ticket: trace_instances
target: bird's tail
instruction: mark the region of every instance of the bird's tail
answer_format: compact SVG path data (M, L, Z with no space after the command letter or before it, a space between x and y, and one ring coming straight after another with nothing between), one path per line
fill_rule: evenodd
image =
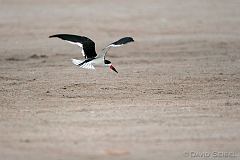
M82 60L72 59L72 63L76 65L80 65L83 61Z

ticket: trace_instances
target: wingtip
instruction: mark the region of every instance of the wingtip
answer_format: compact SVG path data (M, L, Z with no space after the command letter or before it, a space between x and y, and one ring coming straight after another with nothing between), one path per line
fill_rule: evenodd
M131 37L126 37L129 38L129 42L135 42L135 40Z
M132 42L135 42L135 40L131 37Z
M52 38L57 37L60 38L58 37L64 34L53 34L55 35L50 35L49 38Z
M56 35L52 35L47 38L52 38Z

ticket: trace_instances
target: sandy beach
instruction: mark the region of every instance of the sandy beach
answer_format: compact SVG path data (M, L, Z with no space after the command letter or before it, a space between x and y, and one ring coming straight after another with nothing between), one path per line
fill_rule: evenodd
M106 0L102 1L72 0L0 0L0 138L0 160L41 160L46 159L57 160L102 159L141 160L223 159L236 160L240 155L240 17L240 2L236 0L181 0L150 0L114 1ZM106 58L112 61L119 73L117 74L106 68L98 68L94 70L85 70L71 64L71 58L83 58L79 47L70 44L58 39L49 39L48 36L58 33L66 33L87 36L96 42L96 51L100 51L104 46L125 36L132 36L136 42L117 48L111 49Z

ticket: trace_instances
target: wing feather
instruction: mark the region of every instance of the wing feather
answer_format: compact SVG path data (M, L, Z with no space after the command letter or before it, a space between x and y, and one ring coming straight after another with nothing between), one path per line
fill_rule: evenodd
M79 67L86 69L95 69L95 67L89 62L83 64Z
M98 57L105 57L106 54L111 47L119 47L125 44L132 42L134 42L133 38L131 37L124 37L110 44L103 49L102 50L98 55Z
M81 53L82 51L83 56L85 56L85 58L93 58L97 56L95 49L95 43L90 39L86 37L82 36L67 34L57 34L55 35L49 36L49 38L53 38L56 37L66 41L72 44L78 45L78 46L82 48L82 49Z

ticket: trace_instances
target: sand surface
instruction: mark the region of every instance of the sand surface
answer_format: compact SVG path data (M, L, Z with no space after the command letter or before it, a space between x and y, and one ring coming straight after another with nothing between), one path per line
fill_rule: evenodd
M0 160L38 160L49 159L53 160L106 159L156 160L163 159L196 159L196 153L205 153L212 154L205 159L238 159L240 154L240 17L240 2L236 0L135 0L128 1L65 0L0 0L0 140ZM57 39L49 39L48 36L57 33L68 33L88 36L94 40L98 51L108 44L124 36L131 36L135 39L134 43L119 48L111 49L107 57L119 72L119 75L106 68L99 68L95 71L80 69L71 63L71 58L81 58L81 51L78 47ZM220 157L221 152L231 153L233 157ZM220 154L217 158L213 157L213 151Z

